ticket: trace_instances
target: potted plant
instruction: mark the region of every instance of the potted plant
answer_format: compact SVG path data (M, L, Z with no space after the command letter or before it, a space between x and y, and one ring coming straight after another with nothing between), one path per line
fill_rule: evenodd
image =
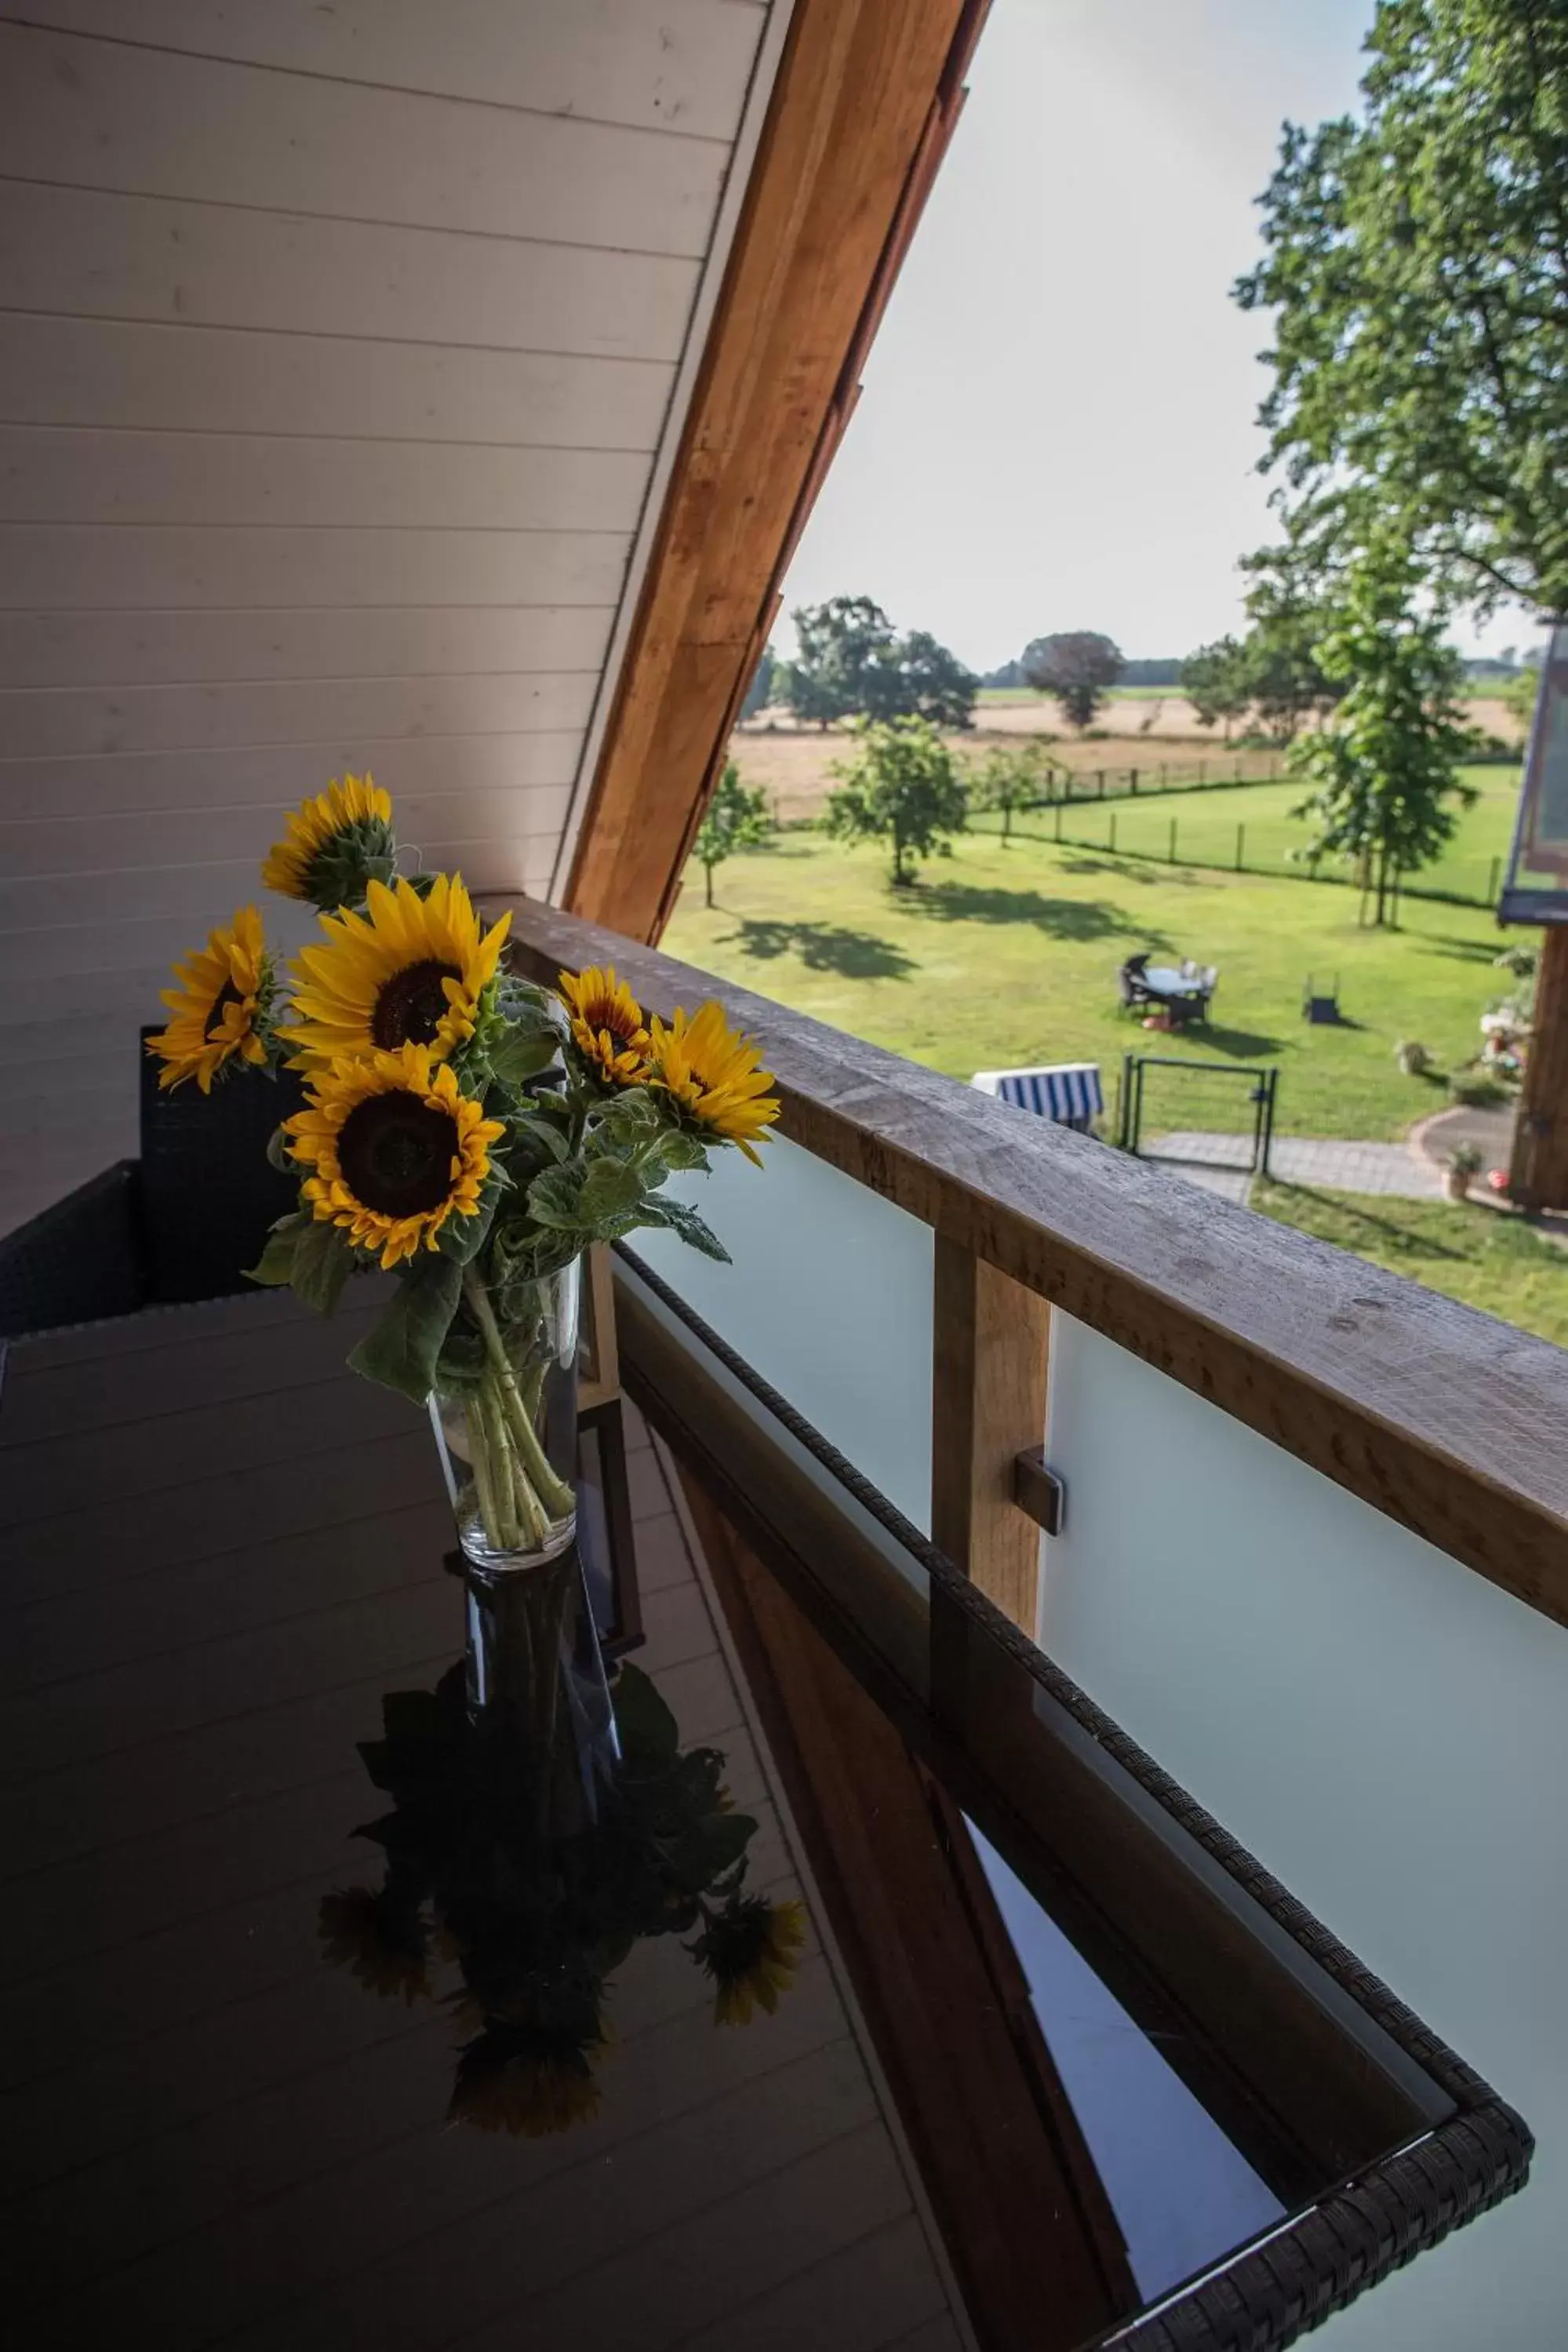
M1417 1076L1426 1073L1431 1066L1431 1056L1425 1045L1417 1040L1402 1041L1396 1045L1396 1055L1397 1066L1402 1074L1408 1076Z
M1450 1201L1462 1202L1467 1199L1472 1180L1479 1173L1484 1163L1481 1150L1472 1143L1461 1143L1449 1153L1444 1180L1446 1195Z

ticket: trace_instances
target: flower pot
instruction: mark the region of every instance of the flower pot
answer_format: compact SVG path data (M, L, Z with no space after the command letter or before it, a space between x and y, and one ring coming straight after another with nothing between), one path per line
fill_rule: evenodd
M1451 1202L1463 1202L1468 1199L1471 1179L1468 1173L1452 1171L1448 1171L1444 1178L1444 1188L1447 1198Z
M557 1558L572 1541L575 1530L576 1384L580 1276L580 1260L542 1279L507 1279L476 1264L464 1270L462 1308L441 1351L429 1408L463 1552L474 1566L495 1576L527 1570Z

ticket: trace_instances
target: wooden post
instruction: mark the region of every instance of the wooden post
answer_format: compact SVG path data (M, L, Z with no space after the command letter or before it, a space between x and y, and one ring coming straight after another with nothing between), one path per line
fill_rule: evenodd
M1044 1300L938 1231L935 1244L932 1540L997 1604L1033 1639L1039 1617L1040 1529L1014 1500L1014 1464L1019 1452L1041 1444L1045 1428L1050 1307Z
M1568 925L1552 925L1544 929L1538 970L1533 1028L1527 1056L1510 1176L1510 1196L1521 1206L1531 1211L1568 1209Z
M1235 863L1235 870L1239 873L1243 871L1245 826L1243 823L1239 822L1237 828L1237 841Z
M1176 861L1177 821L1174 816L1169 822L1168 862L1174 865Z
M1109 816L1108 849L1113 853L1116 847L1116 814L1113 808Z

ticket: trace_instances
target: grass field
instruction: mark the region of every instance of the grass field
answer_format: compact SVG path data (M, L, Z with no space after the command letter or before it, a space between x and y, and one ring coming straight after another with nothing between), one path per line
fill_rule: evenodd
M1298 871L1289 853L1309 837L1305 823L1290 813L1301 803L1304 786L1292 781L1115 802L1114 808L1092 802L1066 805L1060 814L1063 836L1102 850L1114 842L1116 851L1166 860L1170 852L1174 823L1176 862L1235 867L1239 847L1246 868ZM1441 863L1414 877L1418 885L1490 900L1493 860L1506 856L1518 794L1518 776L1511 766L1494 764L1466 769L1466 778L1481 796L1460 818L1458 830ZM1033 811L1014 820L1014 837L1021 832L1046 842L1054 838L1055 811ZM986 814L975 819L977 829L998 830L1000 820Z
M1520 1223L1488 1207L1325 1192L1261 1181L1252 1188L1251 1205L1264 1213L1554 1342L1568 1348L1568 1254Z
M1418 1038L1448 1070L1477 1053L1480 1011L1509 984L1491 966L1500 937L1486 910L1406 899L1400 932L1357 930L1354 892L1186 866L1173 867L979 835L959 837L952 859L932 861L916 888L894 891L882 854L796 831L718 869L716 908L703 908L700 870L693 869L665 941L671 953L963 1079L980 1068L1089 1058L1103 1065L1109 1094L1125 1050L1170 1051L1118 1009L1116 967L1135 948L1220 966L1213 1023L1173 1042L1215 1074L1161 1116L1167 1126L1242 1127L1242 1084L1219 1082L1218 1073L1259 1061L1280 1066L1279 1125L1282 1133L1391 1139L1447 1101L1441 1082L1402 1076L1393 1059L1397 1042ZM1344 1026L1311 1028L1301 1020L1301 986L1309 971L1322 983L1338 974Z

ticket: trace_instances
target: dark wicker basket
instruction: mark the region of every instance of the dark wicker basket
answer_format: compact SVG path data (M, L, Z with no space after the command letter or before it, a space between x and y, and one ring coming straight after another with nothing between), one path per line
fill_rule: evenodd
M155 1061L146 1054L142 1032L139 1211L147 1299L183 1304L243 1289L245 1270L256 1262L270 1225L298 1204L298 1180L274 1170L266 1157L268 1139L280 1121L302 1107L303 1090L297 1075L284 1071L274 1080L242 1072L204 1096L194 1085L160 1092Z

